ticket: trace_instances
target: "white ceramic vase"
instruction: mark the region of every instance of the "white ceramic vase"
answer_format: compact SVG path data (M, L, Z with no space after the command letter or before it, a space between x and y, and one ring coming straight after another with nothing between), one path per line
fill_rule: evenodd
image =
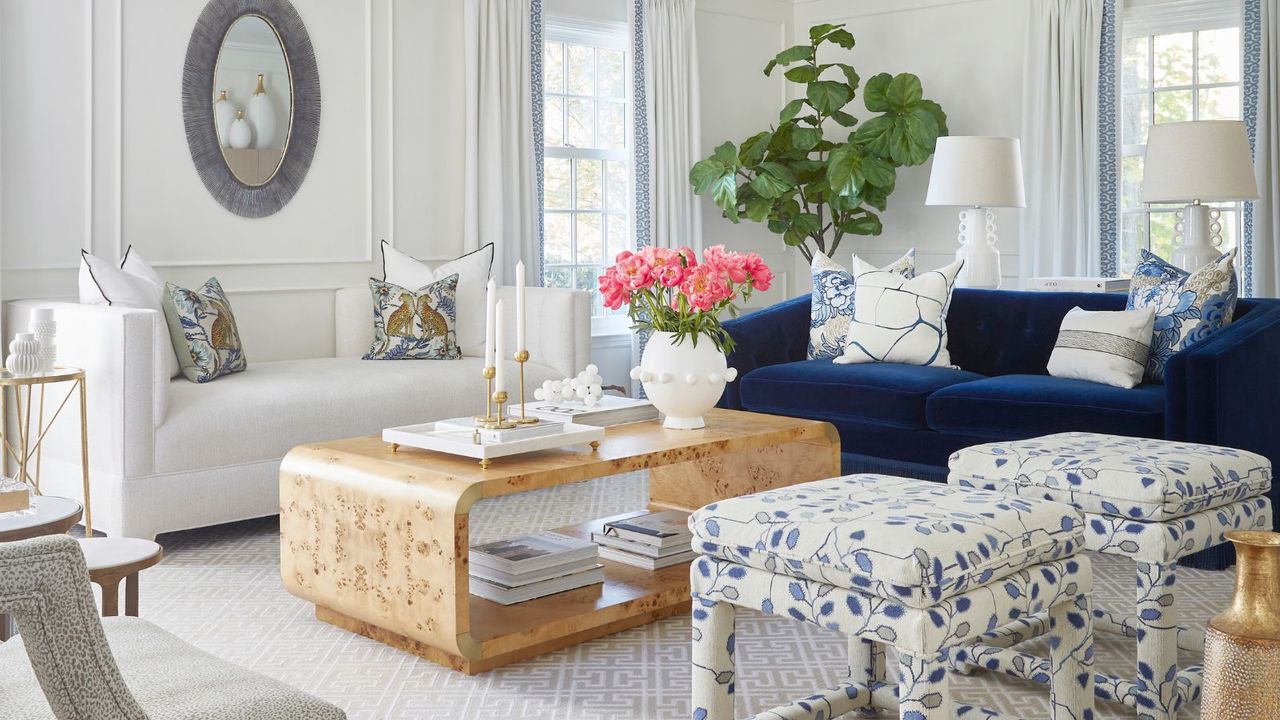
M14 340L9 345L10 354L6 360L6 368L15 375L21 377L26 377L34 375L40 370L40 344L33 333L17 333Z
M689 336L677 344L672 344L675 334L667 332L654 332L647 343L639 366L632 370L631 377L641 381L646 393L655 406L665 417L663 426L670 429L697 429L705 427L704 414L713 408L722 396L727 382L732 382L736 377L737 371L727 367L726 357L709 337L700 336L696 347Z
M270 98L265 89L263 75L259 73L257 87L247 104L247 117L256 135L254 147L260 149L273 148L276 131L276 118L275 111Z
M252 133L249 123L244 119L243 112L238 112L236 118L229 128L228 137L229 146L234 149L244 149L250 147L252 140Z
M226 90L221 90L218 98L214 104L214 113L217 136L221 147L229 147L229 130L236 117L237 112L235 106L227 97Z
M40 372L52 372L56 361L56 347L55 343L56 327L52 309L46 308L37 308L32 311L30 325L30 330L40 345Z

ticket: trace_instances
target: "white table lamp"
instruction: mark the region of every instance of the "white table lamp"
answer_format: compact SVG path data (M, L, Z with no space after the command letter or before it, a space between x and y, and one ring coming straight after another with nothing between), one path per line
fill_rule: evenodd
M1220 212L1201 203L1258 199L1258 194L1250 150L1244 124L1239 121L1215 120L1157 124L1150 127L1146 151L1142 201L1146 203L1189 203L1179 212L1174 234L1178 244L1169 260L1172 264L1192 272L1214 261L1222 251L1215 245L1221 241Z
M989 207L1026 207L1019 138L967 136L949 136L938 138L925 204L931 206L957 206L965 208L960 214L959 238L960 246L955 256L965 263L957 279L957 285L963 287L998 288L1001 283L1000 256L998 248L994 213Z

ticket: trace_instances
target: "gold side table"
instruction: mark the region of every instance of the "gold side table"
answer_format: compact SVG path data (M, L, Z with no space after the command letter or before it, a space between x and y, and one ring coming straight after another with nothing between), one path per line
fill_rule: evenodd
M3 448L0 452L0 473L9 476L12 461L17 467L17 479L30 485L37 496L41 494L40 484L42 444L49 429L74 396L79 395L82 465L83 515L86 537L93 537L89 477L85 374L83 369L68 367L57 367L53 371L27 376L16 376L5 369L0 369L0 436ZM70 386L46 422L46 388L50 386L69 382ZM13 401L15 432L11 432L8 414L10 396Z

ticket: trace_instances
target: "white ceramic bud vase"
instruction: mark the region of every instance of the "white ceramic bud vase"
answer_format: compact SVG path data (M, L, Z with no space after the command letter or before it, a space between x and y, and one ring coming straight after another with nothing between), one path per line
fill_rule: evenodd
M6 368L16 376L25 377L35 375L40 369L40 344L33 333L17 333L14 340L9 345L10 354L6 360Z
M31 312L30 330L40 345L40 372L52 372L56 362L56 347L55 343L56 325L52 308L36 308Z
M247 103L247 116L256 133L255 148L264 149L273 147L276 130L276 117L275 110L265 88L263 74L257 74L257 87Z
M676 334L666 332L654 332L647 343L639 366L632 370L631 377L642 382L645 392L654 405L665 417L663 427L671 429L691 430L706 427L703 415L714 407L723 394L726 383L735 380L737 371L727 367L726 357L709 337L700 336L695 347L691 337L687 337L679 344L672 344Z
M236 118L230 127L228 134L228 141L231 148L236 149L245 149L249 147L252 141L252 134L250 125L244 118L244 113L238 110Z
M228 99L226 90L221 90L218 98L214 103L214 113L217 136L221 147L229 147L229 130L236 117L236 109L233 103Z

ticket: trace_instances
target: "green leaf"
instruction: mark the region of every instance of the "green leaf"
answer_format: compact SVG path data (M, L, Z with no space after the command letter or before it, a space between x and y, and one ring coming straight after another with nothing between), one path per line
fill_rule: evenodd
M819 128L804 128L798 127L793 131L792 138L792 142L794 147L799 150L808 151L815 147L822 140L822 130Z
M824 39L835 43L841 47L847 49L853 48L855 44L854 36L847 30L841 28L827 34Z
M887 98L893 109L900 111L906 111L922 100L923 96L921 83L918 77L909 73L903 73L894 77L887 88Z
M798 45L786 49L776 55L773 60L769 62L765 69L765 75L770 75L773 69L778 65L784 66L796 61L805 60L811 60L815 54L812 45Z
M773 135L771 131L763 131L743 141L738 156L740 164L744 166L752 166L757 164L763 159Z
M816 43L824 36L831 31L842 26L843 25L831 24L821 24L810 27L809 31L809 36L812 42Z
M892 108L887 95L889 86L893 78L887 73L880 73L866 81L863 92L864 103L868 110L874 112L889 112Z
M939 129L938 136L945 136L949 134L949 130L947 124L947 118L946 114L938 103L930 100L921 100L920 106L930 112L934 117Z
M799 246L804 245L808 238L808 235L793 226L787 229L783 236L784 243L789 246Z
M793 186L794 177L790 183L785 178L774 172L765 168L770 165L782 167L776 163L764 163L758 175L750 181L750 186L760 197L772 200L779 197ZM791 173L786 171L788 175Z
M805 99L796 99L787 103L779 115L779 119L780 123L786 123L792 120L801 110L804 107Z
M727 168L736 169L737 165L737 156L738 154L736 146L731 142L727 141L714 149L713 157L721 162Z
M786 232L790 226L790 223L786 220L782 218L770 218L767 224L767 227L769 231L775 234L782 234Z
M850 114L843 111L834 111L831 116L837 123L845 127L853 127L858 123L858 119Z
M859 208L863 201L863 196L859 193L846 194L848 195L831 194L828 200L828 205L834 214L841 214L850 212ZM875 188L868 188L869 191Z
M812 65L802 65L787 70L783 75L789 80L799 83L806 83L817 79L818 73L817 69Z
M843 232L848 233L862 235L877 235L881 234L883 227L880 219L873 214L867 214L847 221L841 224L840 228Z
M820 81L809 82L807 89L807 98L816 110L828 114L840 109L850 101L851 97L849 87L843 83L834 81Z
M889 149L889 139L894 127L895 119L891 114L877 116L861 124L854 134L854 141L858 144L865 145L871 154L882 157L889 157L891 153Z
M771 212L773 203L770 199L757 197L747 202L745 208L745 214L747 218L755 222L764 222Z
M865 182L862 166L865 158L862 148L851 142L838 147L832 151L828 159L828 169L827 176L829 185L832 191L839 195L848 195L857 193Z
M713 183L725 174L725 170L723 164L713 158L709 158L697 162L690 170L689 179L697 194L702 195L708 193Z
M853 89L857 89L861 81L860 77L853 67L844 63L835 63L834 66L839 68L845 76L847 84Z
M868 183L878 187L892 185L896 179L896 170L892 164L878 157L869 157L863 162L862 169Z
M736 193L737 188L735 175L730 172L723 175L712 183L710 189L713 202L725 213L726 217L736 222L737 218L736 206L737 202Z
M794 218L792 228L809 235L813 235L821 230L821 223L818 215L811 213L801 213Z
M770 60L766 65L763 70L763 74L766 76L770 76L773 70L778 64L776 60Z

